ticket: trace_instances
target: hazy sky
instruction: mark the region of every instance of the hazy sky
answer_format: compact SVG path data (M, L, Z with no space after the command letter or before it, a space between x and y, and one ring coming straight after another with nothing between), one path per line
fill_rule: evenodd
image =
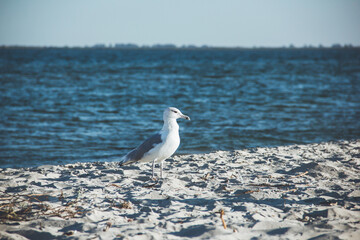
M134 43L141 45L172 43L178 45L188 44L218 46L287 46L291 44L302 46L306 44L329 46L334 43L360 45L360 0L251 0L247 1L233 0L102 0L0 0L0 45L62 46L81 46L97 44Z

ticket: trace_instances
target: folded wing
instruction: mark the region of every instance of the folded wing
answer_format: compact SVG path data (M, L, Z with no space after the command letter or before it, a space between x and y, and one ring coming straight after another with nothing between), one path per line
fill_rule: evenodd
M159 134L155 134L146 140L139 146L135 149L130 152L120 160L120 164L123 165L131 164L131 163L139 161L144 157L144 155L150 151L157 145L161 143L162 143L161 135Z

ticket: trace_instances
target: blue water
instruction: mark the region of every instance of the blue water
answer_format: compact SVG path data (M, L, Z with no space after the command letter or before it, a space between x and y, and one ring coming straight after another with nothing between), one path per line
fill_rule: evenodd
M179 120L182 141L178 153L194 153L262 146L273 146L360 138L360 49L320 49L194 50L154 50L78 49L8 49L2 48L0 55L0 168L36 166L46 164L63 164L81 161L114 161L161 128L163 108L173 105L192 118L192 122Z

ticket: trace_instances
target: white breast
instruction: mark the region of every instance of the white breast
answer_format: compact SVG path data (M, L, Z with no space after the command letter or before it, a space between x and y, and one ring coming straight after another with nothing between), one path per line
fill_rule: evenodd
M159 156L157 160L157 161L161 161L166 159L173 155L179 146L180 142L180 139L178 131L169 131L171 132L166 132L162 133L162 137L164 140L164 144L160 147Z

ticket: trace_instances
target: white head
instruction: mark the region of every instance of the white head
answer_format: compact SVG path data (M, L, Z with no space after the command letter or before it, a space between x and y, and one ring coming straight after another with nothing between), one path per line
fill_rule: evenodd
M164 121L166 121L170 119L175 119L175 120L179 118L183 118L187 120L191 120L189 119L191 118L186 115L182 114L180 110L176 108L172 107L169 107L164 110L163 117Z

